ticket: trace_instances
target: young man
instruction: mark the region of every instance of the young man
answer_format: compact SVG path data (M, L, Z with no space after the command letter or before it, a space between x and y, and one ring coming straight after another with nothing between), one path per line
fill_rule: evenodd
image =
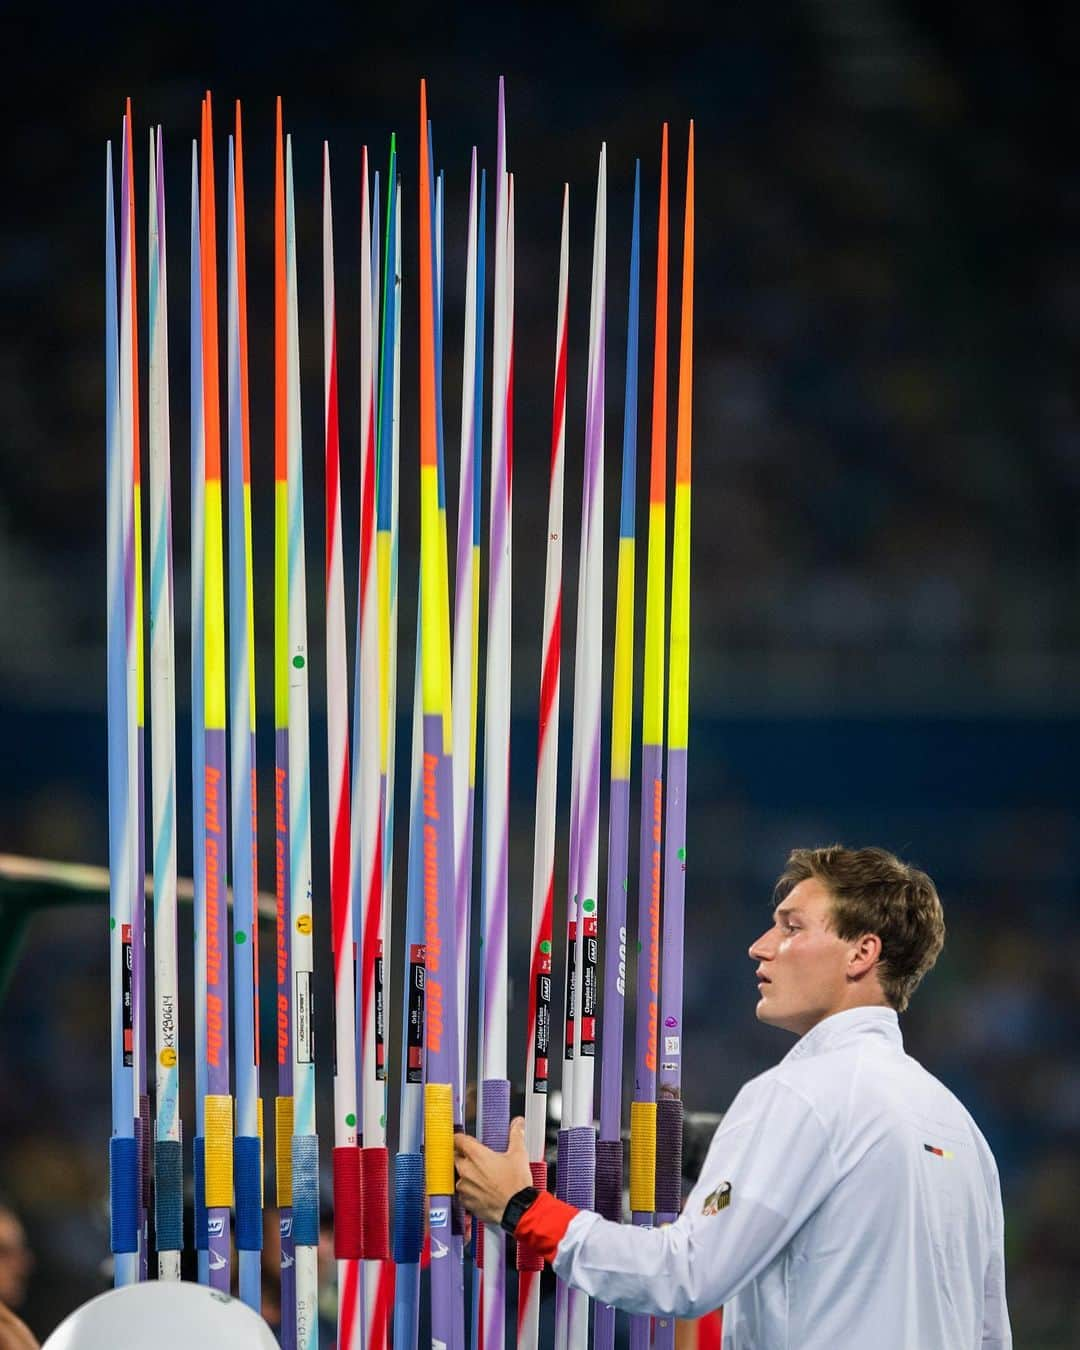
M509 1151L498 1155L462 1134L455 1137L460 1199L479 1219L502 1226L543 1253L567 1283L631 1312L691 1318L724 1304L724 1350L833 1350L869 1346L877 1350L1006 1350L1012 1343L1005 1299L1002 1208L996 1167L989 1147L965 1109L947 1089L904 1053L897 1016L942 949L945 921L931 878L883 850L834 847L794 850L777 886L772 926L749 948L759 984L758 1019L801 1037L779 1065L744 1086L725 1115L678 1222L655 1231L614 1224L531 1189L521 1120L512 1125Z

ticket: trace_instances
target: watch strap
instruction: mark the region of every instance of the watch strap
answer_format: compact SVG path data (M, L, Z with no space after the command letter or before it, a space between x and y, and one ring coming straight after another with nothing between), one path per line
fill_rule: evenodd
M541 1194L536 1187L528 1186L515 1193L506 1204L500 1223L501 1228L512 1237L518 1224L525 1213Z

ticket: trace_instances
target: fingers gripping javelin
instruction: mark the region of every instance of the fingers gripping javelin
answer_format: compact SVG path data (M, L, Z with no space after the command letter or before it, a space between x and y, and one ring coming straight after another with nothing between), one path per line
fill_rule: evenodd
M511 1196L533 1184L525 1142L525 1123L523 1117L517 1117L511 1122L508 1147L505 1153L493 1151L474 1138L460 1132L455 1134L454 1141L458 1196L467 1210L485 1223L499 1224Z

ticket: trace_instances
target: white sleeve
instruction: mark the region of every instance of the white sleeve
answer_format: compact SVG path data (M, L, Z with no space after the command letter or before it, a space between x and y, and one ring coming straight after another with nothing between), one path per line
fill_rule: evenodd
M556 1273L574 1287L632 1313L695 1318L725 1303L775 1258L827 1196L838 1178L825 1126L810 1103L789 1086L768 1075L742 1090L715 1134L700 1177L676 1223L652 1230L607 1222L594 1213L580 1213L570 1222L553 1262Z
M996 1207L990 1251L984 1281L982 1350L1012 1350L1013 1343L1005 1293L1004 1224L1000 1196L995 1169Z

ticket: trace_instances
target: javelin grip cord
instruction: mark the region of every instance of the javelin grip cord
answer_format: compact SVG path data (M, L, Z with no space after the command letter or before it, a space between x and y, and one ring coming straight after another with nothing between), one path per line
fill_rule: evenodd
M595 1148L595 1204L597 1212L604 1218L613 1222L620 1222L622 1218L623 1174L623 1148L621 1139L611 1140L597 1140Z
M579 1209L590 1210L594 1208L595 1163L596 1157L596 1134L592 1126L574 1126L567 1131L566 1158L566 1201Z
M207 1213L205 1199L205 1136L196 1136L193 1140L194 1217L195 1239L195 1247L197 1251L208 1251L208 1234Z
M416 1264L420 1261L423 1244L425 1216L424 1211L424 1157L418 1153L399 1153L395 1159L395 1198L393 1244L393 1258L396 1264Z
M662 1098L657 1103L656 1124L656 1214L677 1216L681 1207L681 1191L683 1136L683 1103L680 1099Z
M261 1251L262 1247L261 1140L257 1135L249 1136L237 1136L234 1141L234 1171L236 1198L236 1246L239 1251Z
M391 1256L389 1232L389 1150L382 1146L371 1146L360 1149L363 1194L362 1233L363 1258L369 1260L389 1260Z
M155 1231L157 1251L181 1251L183 1247L183 1162L181 1141L172 1139L158 1139L155 1144L154 1171Z
M110 1139L110 1245L114 1254L138 1252L138 1243L140 1197L137 1142L134 1136L115 1136Z
M654 1214L656 1207L657 1103L645 1101L631 1102L630 1132L630 1208L635 1213Z
M317 1247L319 1240L319 1158L318 1135L293 1135L291 1140L293 1235L295 1246Z
M354 1260L363 1257L363 1210L364 1192L362 1183L360 1150L356 1145L335 1146L332 1153L334 1210L334 1253L337 1260Z
M519 1241L517 1245L516 1258L516 1265L519 1272L541 1272L544 1265L544 1259L536 1250L523 1241ZM547 1191L547 1165L545 1161L529 1161L533 1187L540 1191Z

